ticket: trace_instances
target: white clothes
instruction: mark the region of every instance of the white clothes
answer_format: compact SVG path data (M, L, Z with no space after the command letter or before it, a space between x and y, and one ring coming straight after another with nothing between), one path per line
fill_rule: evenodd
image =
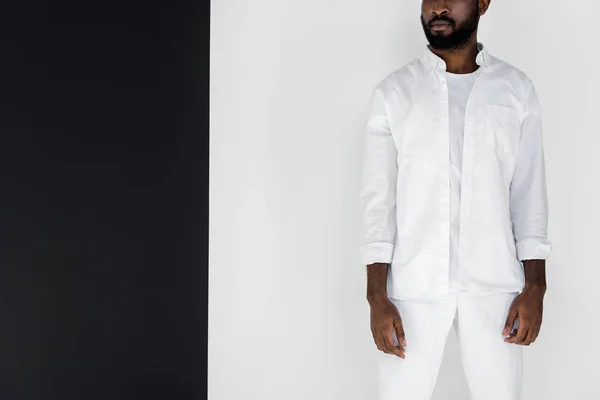
M467 74L457 74L446 72L445 74L448 87L449 109L449 122L450 180L450 244L449 286L451 290L457 291L461 291L459 276L458 251L460 212L460 191L464 122L465 112L467 101L477 75L481 70L478 68L475 72Z
M429 400L434 390L450 328L455 330L464 371L471 394L471 400L520 400L522 383L522 346L505 342L502 333L509 308L517 293L504 293L481 296L470 296L463 293L453 293L443 300L392 300L398 309L402 318L405 332L406 346L405 359L378 351L378 365L379 393L378 400Z
M391 263L388 279L388 296L399 299L445 298L450 290L450 241L451 221L450 112L445 62L427 48L423 56L389 75L374 88L365 136L362 184L360 200L363 212L364 234L361 256L364 264ZM462 150L458 246L459 283L464 293L471 294L520 292L524 286L523 259L547 259L551 249L547 236L548 209L540 111L536 91L530 79L515 67L490 55L482 44L478 43L479 52L476 59L479 69L465 106Z

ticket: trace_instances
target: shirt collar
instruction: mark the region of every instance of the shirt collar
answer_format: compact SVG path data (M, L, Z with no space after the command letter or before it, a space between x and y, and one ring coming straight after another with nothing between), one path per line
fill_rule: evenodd
M437 55L430 50L429 46L427 46L421 58L428 72L432 73L436 68L440 68L440 66L444 66L445 70L445 63L442 58ZM481 66L490 66L491 62L491 58L489 53L486 48L482 43L478 42L477 45L478 53L476 57L476 63Z

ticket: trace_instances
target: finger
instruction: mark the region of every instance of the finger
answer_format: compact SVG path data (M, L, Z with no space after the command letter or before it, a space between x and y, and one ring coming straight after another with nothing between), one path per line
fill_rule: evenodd
M528 345L534 342L537 336L538 329L533 327L531 328L530 328L527 336L525 340L525 341L527 344Z
M398 340L398 344L402 347L406 347L406 344L405 333L403 329L402 321L398 321L395 325L396 335Z
M405 359L405 348L406 344L405 335L401 321L398 321L394 326L399 349L401 353L400 357Z
M384 332L384 329L378 328L376 333L377 339L377 344L378 350L379 350L385 353L389 354L389 353Z
M517 331L514 331L510 333L509 334L505 340L506 341L510 341L508 340L513 338L517 335Z
M518 312L512 308L510 308L505 324L502 334L504 336L508 336L506 335L510 334L513 329L515 322L516 319L518 315Z
M382 351L380 336L378 330L373 327L371 329L373 339L376 346L378 350Z
M529 325L525 323L522 323L521 327L519 327L516 337L514 339L514 343L516 344L523 345L525 344L525 340L528 334L529 330Z
M535 330L535 335L533 341L535 341L539 336L540 330L541 332L541 327L538 327L536 331Z
M541 330L541 325L542 325L541 321L536 325L536 329L534 331L535 333L533 341L535 341L538 337Z
M378 350L381 350L379 342L379 338L377 337L376 332L373 331L372 334L374 342Z
M385 353L386 352L385 341L383 336L380 331L377 331L376 334L376 341L378 350L379 350Z
M395 345L394 338L393 339L394 331L394 327L392 324L387 330L385 334L385 338L386 340L385 345L388 353L391 354L398 355L396 356L401 357L403 356L402 352L399 347Z
M509 337L505 339L505 342L513 343L518 344L524 339L527 332L527 324L523 323L523 321L521 321L521 327L520 325L516 332L511 332L511 334L509 334Z
M509 331L508 338L504 340L509 342L513 343L518 333L521 323L520 319L517 314L517 316L514 320L512 329Z

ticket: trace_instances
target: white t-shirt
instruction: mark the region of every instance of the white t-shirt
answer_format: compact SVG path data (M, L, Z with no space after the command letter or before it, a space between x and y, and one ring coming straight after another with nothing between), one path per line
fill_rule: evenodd
M456 292L461 290L458 277L459 272L458 253L458 248L460 211L460 197L463 145L464 124L466 103L480 68L474 72L467 74L457 74L446 72L446 79L448 86L449 105L450 159L450 253L449 284L451 292Z

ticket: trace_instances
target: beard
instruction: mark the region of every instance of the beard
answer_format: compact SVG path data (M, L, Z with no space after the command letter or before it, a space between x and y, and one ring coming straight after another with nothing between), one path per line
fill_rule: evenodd
M477 30L480 17L478 7L478 2L475 2L476 7L460 26L456 27L456 21L444 16L435 17L428 23L430 24L437 21L442 21L451 24L452 32L446 36L434 34L431 32L430 28L421 15L421 23L426 37L431 47L437 50L454 50L462 48L471 40L473 33Z

